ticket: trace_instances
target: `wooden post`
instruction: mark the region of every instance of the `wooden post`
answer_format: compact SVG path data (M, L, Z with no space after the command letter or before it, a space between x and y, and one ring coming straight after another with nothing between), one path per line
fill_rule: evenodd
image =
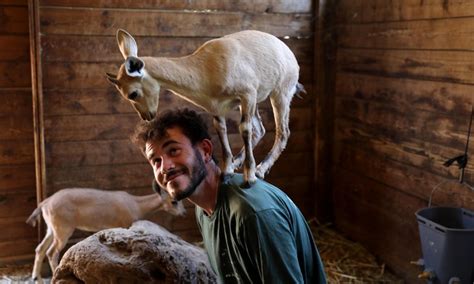
M315 8L315 14L317 17L315 31L315 55L314 77L316 96L314 109L316 114L315 121L314 162L315 173L314 178L314 182L316 189L315 199L316 215L320 222L326 222L332 220L332 210L333 206L332 189L332 180L333 132L334 119L335 73L336 46L335 15L337 1L327 0L319 0Z
M34 141L35 155L36 192L37 202L38 204L46 198L45 193L46 182L45 177L45 158L44 135L43 108L42 77L41 60L39 11L39 0L28 0L30 48L31 76L32 82L32 94L33 116ZM38 226L38 238L41 239L43 228L43 226Z

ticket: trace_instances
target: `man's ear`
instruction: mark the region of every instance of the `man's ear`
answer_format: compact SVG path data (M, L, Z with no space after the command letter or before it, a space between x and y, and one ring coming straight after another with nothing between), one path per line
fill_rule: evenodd
M208 162L212 160L213 150L213 145L211 140L209 139L203 139L200 143L202 151L203 151L204 157L203 157L205 162Z

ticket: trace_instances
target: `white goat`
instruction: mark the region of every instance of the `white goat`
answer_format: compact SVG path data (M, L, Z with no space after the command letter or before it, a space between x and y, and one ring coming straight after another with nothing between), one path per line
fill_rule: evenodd
M138 57L138 47L133 37L124 30L118 30L117 37L119 48L125 60L119 70L118 76L107 73L108 80L113 83L122 95L129 100L142 119L151 120L156 114L158 106L160 85L180 97L202 108L214 116L214 124L221 142L223 151L223 163L222 170L226 173L231 173L244 162L244 178L249 183L254 183L257 176L263 179L286 146L289 135L289 122L290 104L293 96L305 88L298 82L299 66L293 53L285 44L273 35L257 31L242 31L206 42L191 55L178 58L148 57ZM256 168L253 149L265 132L258 110L257 104L270 97L276 128L274 145L266 157ZM228 139L225 119L226 113L240 106L241 118L239 129L245 146L234 161Z
M172 203L170 199L156 193L143 196L137 196L131 195L124 191L111 191L83 188L67 188L59 191L43 201L38 206L26 221L29 225L36 226L37 218L42 212L47 228L45 237L35 250L35 258L32 275L33 280L40 279L41 267L46 253L53 273L59 262L59 255L76 228L84 231L95 232L105 229L117 227L127 228L135 221L142 219L147 215L158 210L164 210L176 215L181 215L185 212L182 203Z

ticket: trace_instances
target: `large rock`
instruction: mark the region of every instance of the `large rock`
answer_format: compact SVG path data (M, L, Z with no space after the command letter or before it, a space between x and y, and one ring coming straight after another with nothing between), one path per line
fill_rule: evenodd
M207 256L204 250L188 243L159 226L149 221L137 221L128 229L116 228L101 231L74 245L65 253L53 277L53 283L195 283L217 283L217 278L209 264Z

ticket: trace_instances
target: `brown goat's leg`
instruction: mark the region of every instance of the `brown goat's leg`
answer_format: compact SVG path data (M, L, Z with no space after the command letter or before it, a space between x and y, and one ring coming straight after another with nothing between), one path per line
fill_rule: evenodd
M32 280L36 280L41 278L41 270L44 258L45 258L46 254L46 252L50 246L53 240L53 234L52 230L48 227L46 234L44 238L38 246L36 247L35 252L35 257L33 269L32 274Z

